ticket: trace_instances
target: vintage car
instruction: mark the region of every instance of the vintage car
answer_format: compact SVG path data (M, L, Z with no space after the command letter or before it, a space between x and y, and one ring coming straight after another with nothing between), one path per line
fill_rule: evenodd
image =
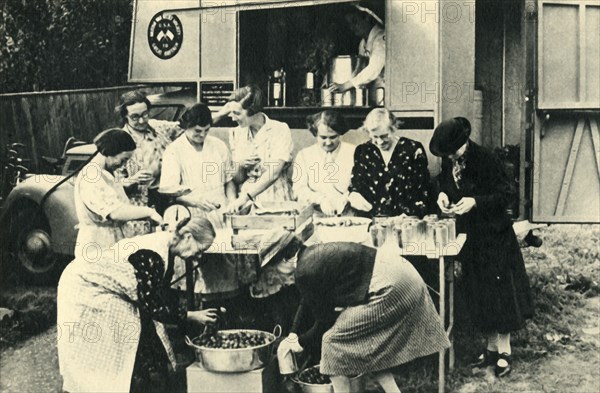
M28 281L38 283L54 282L64 267L72 258L77 235L77 217L75 212L73 191L74 177L58 187L55 187L61 180L78 169L96 150L93 144L85 143L72 147L69 141L60 160L60 175L42 174L30 175L13 189L4 202L0 219L0 235L4 254L2 259L3 271L17 271ZM179 90L177 91L148 96L152 106L151 117L171 120L176 119L186 105L195 102L195 92L191 90Z

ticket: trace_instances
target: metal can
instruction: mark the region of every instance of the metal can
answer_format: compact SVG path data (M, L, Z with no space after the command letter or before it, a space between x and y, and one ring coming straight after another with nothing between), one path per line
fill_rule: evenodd
M325 107L331 107L333 104L333 96L329 89L325 88L326 89L321 89L321 98L322 106Z
M363 106L365 105L364 101L365 93L365 89L357 88L355 91L356 97L355 102L355 106Z
M343 104L343 93L334 93L333 96L333 106L342 106Z
M342 101L342 105L345 106L352 106L353 104L353 93L352 89L347 91L343 93Z
M385 102L385 88L383 87L378 87L376 91L376 105L379 106L384 106Z

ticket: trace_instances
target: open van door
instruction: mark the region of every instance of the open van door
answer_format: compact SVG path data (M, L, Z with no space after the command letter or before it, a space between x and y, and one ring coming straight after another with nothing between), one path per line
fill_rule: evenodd
M554 223L600 223L600 35L600 2L587 0L537 0L537 98L535 108L535 122L533 133L532 221Z

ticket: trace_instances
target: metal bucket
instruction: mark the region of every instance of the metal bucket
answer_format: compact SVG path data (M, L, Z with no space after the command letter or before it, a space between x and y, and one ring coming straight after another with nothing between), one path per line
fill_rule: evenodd
M298 378L306 371L314 368L319 369L319 365L316 365L300 372L297 377L291 379L293 382L300 387L303 393L334 393L332 383L324 384L314 384L303 382ZM365 391L365 379L362 374L361 374L350 379L350 392L355 393L361 393Z

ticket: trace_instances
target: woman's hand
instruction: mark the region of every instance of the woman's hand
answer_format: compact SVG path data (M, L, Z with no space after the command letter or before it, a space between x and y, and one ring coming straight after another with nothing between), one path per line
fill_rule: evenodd
M447 214L453 213L453 211L450 207L450 202L448 196L444 192L440 192L438 196L437 203L442 212L442 213Z
M233 101L229 101L215 114L215 118L220 118L228 116L231 113L232 109Z
M197 196L189 196L187 199L189 204L194 207L200 208L206 211L211 211L219 209L222 206L218 203L210 200L196 195Z
M325 215L329 216L333 216L337 214L338 213L334 202L327 197L325 195L320 201L319 205L321 210Z
M188 311L187 316L189 320L206 325L209 324L213 324L217 322L218 318L217 308L211 308L203 310L195 311Z
M261 161L259 156L255 153L253 153L253 154L243 159L240 163L244 168L248 168L253 167Z
M348 81L342 84L334 83L332 83L328 88L331 93L337 93L335 92L343 93L353 88L354 87L350 81Z
M351 192L348 198L348 201L353 208L357 210L366 212L371 211L373 207L362 195L357 192Z
M225 210L228 213L233 214L238 212L249 202L249 198L246 194L242 194L236 199L227 206Z
M154 177L151 171L147 170L140 170L128 178L131 182L139 184L148 182L153 181Z
M290 333L287 338L286 338L280 342L277 352L277 357L283 357L289 352L299 353L303 351L303 347L299 343L297 334L293 333Z
M476 207L476 201L474 198L470 197L464 197L459 200L459 202L453 207L452 211L456 214L461 215L465 214L469 212L475 207Z
M162 225L163 223L163 217L159 214L153 209L151 208L147 208L149 209L149 213L148 218L153 221L156 225Z

